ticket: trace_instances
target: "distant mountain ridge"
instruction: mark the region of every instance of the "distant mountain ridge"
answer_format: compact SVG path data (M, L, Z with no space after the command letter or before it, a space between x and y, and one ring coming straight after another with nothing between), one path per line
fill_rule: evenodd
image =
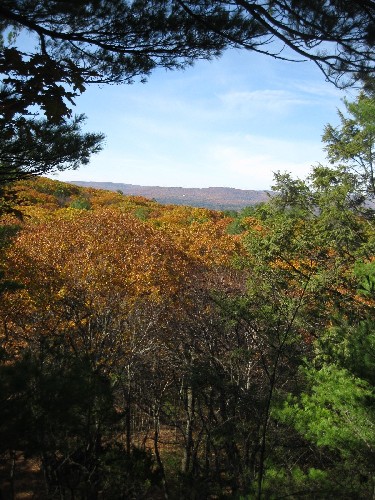
M68 181L72 184L83 187L88 187L113 191L120 191L125 195L142 196L149 199L153 199L162 204L166 204L185 205L220 210L239 210L247 206L252 205L267 201L271 192L264 190L245 190L233 188L220 187L198 188L169 187L149 186L144 186L121 183L105 182L77 181Z

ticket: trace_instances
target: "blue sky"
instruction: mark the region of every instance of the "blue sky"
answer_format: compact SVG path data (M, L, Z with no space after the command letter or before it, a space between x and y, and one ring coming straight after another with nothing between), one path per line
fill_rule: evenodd
M222 58L211 61L201 61L183 71L167 72L161 69L154 72L145 84L92 86L78 99L75 112L87 114L86 130L105 132L106 138L104 150L92 158L90 164L75 171L66 171L52 177L63 180L107 181L146 185L196 187L220 186L247 189L268 189L272 185L273 171L289 171L296 177L304 178L313 164L326 161L321 138L325 123L338 124L337 108L344 108L341 101L345 94L326 81L323 75L313 63L291 63L244 51L226 51ZM356 95L353 90L348 99Z

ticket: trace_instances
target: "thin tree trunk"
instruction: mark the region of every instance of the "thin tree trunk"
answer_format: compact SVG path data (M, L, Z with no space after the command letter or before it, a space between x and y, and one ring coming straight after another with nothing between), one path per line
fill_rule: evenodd
M159 443L159 430L160 426L159 421L159 414L157 410L154 415L154 450L157 463L161 474L163 487L164 491L164 498L167 500L169 497L168 492L168 488L165 474L165 470L162 462L159 450L158 441Z
M15 498L15 478L16 458L16 452L12 450L11 453L11 461L10 480L10 486L11 500L14 500Z
M193 429L195 405L193 390L190 385L186 390L186 409L187 417L185 435L185 445L183 458L182 463L182 473L186 474L189 472L191 463L193 444Z

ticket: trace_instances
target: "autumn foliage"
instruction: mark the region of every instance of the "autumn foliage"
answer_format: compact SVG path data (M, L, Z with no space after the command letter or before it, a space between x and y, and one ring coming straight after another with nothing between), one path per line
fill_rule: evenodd
M0 279L0 365L1 413L0 473L7 492L18 488L11 471L32 458L44 475L37 484L47 492L43 498L96 498L99 494L107 498L224 498L242 494L261 499L280 489L304 489L325 488L320 473L329 473L335 453L310 443L287 419L298 409L294 399L307 385L300 368L313 359L316 342L328 335L335 339L339 310L356 325L372 314L374 302L370 279L363 295L352 269L356 259L363 260L362 276L372 272L373 259L367 256L371 234L361 216L346 214L369 241L361 247L342 229L344 245L321 235L324 213L279 209L277 202L246 211L236 219L223 213L190 207L164 206L143 198L84 188L42 178L19 182L11 187L18 200L14 213L6 212L2 217ZM349 492L358 491L358 483L344 486ZM329 486L336 495L341 487ZM327 353L315 357L321 363ZM286 472L292 463L300 464Z

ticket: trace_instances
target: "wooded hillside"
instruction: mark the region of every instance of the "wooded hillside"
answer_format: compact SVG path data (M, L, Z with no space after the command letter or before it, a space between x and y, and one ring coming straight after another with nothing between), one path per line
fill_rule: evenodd
M121 191L124 195L141 196L158 201L159 203L192 206L217 210L233 210L238 211L248 206L254 205L268 201L270 193L265 190L248 190L220 187L198 188L169 187L151 186L144 186L128 184L107 182L74 181L72 184L84 187L89 187L114 191Z
M4 189L1 233L1 315L0 414L1 494L6 498L140 498L372 498L374 493L374 415L375 235L374 216L369 204L375 196L370 178L352 170L350 160L368 154L356 143L367 130L363 125L352 137L350 159L347 155L348 135L342 151L332 129L325 129L328 155L341 157L342 164L316 167L306 181L292 179L287 173L275 177L275 195L266 203L231 214L196 208L159 204L141 197L130 197L114 192L84 188L44 178L20 181Z

